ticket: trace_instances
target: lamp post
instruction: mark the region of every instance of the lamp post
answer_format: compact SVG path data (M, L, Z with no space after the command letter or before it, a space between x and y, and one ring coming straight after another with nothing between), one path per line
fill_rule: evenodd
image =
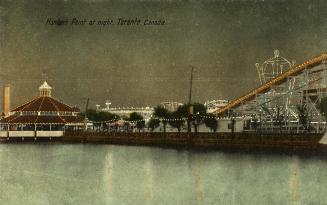
M87 98L86 101L85 109L84 124L84 131L87 131L87 122L88 120L87 115L89 102L90 98Z

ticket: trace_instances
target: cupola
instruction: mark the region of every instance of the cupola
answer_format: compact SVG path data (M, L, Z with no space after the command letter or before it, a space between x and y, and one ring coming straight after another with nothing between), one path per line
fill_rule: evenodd
M51 97L51 92L52 88L50 87L46 81L44 81L44 82L39 88L39 94L40 96L44 96Z

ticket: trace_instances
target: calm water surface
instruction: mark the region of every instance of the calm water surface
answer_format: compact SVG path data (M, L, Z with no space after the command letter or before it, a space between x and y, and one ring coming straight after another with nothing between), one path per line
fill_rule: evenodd
M236 153L181 151L170 149L105 145L64 145L0 144L0 204L10 205L15 204L30 204L35 205L42 204L111 204L116 205L159 204L165 204L169 205L180 204L190 205L194 204L269 204L307 204L318 205L327 204L327 157L307 157L284 155Z

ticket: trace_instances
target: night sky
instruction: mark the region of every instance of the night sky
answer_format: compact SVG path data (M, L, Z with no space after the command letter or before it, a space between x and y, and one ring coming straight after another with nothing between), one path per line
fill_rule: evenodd
M190 66L195 66L193 92L193 100L200 102L215 99L232 99L259 85L255 63L260 63L273 56L273 49L279 49L282 56L290 60L294 59L298 63L327 51L327 5L325 1L276 0L266 1L245 0L177 1L142 0L109 1L101 0L69 1L32 1L0 0L0 83L11 83L12 107L19 105L38 95L38 87L45 78L54 89L52 96L71 105L84 106L85 100L89 96L91 105L103 104L107 99L111 101L113 106L154 106L163 101L187 102L190 73ZM115 25L118 18L135 19L165 20L165 25L157 26L126 26L112 25L108 26L88 25L46 25L47 18L58 19L103 20L112 19Z

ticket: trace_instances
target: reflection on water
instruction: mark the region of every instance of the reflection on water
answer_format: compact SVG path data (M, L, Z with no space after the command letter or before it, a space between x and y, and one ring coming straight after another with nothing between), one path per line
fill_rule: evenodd
M327 204L327 189L325 185L327 181L327 162L325 157L305 157L281 155L228 153L220 152L197 152L191 151L142 147L135 147L104 145L30 145L1 144L0 149L0 202L6 204L112 204L117 205L126 204L226 204Z

